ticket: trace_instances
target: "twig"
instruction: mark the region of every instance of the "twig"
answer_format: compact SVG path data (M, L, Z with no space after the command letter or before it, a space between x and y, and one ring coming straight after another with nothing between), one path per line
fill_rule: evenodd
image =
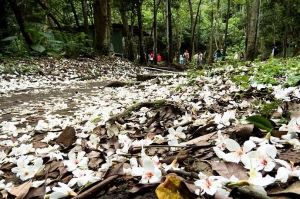
M189 172L182 170L176 170L170 169L172 170L168 170L167 173L175 173L182 176L195 178L198 179L199 179L199 177L197 173L193 172Z
M75 199L83 199L88 198L92 196L102 188L106 186L116 179L117 177L118 179L119 175L113 175L100 182L94 186L87 190L72 198Z

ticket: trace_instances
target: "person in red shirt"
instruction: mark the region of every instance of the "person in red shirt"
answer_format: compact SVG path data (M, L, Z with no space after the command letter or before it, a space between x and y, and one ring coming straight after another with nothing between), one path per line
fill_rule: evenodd
M161 62L162 60L162 58L160 54L157 54L157 62Z

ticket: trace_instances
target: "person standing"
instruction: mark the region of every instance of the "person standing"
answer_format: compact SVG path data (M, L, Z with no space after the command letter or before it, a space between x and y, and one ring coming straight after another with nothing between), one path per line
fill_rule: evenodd
M217 61L221 60L222 56L222 54L220 50L218 49L215 54L215 61Z
M186 64L186 66L189 62L189 53L187 49L183 55L184 59L184 64Z
M182 64L184 63L183 55L180 54L179 60L181 65Z
M274 45L272 50L271 57L272 58L273 58L278 54L278 50L276 46Z
M198 53L198 65L201 66L202 65L203 55L201 51Z
M244 53L242 52L240 52L240 61L245 61Z

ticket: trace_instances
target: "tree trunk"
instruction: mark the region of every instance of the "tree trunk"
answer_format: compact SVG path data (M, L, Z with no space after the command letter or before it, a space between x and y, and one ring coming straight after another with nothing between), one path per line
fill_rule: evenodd
M167 59L168 59L167 63L170 64L174 63L173 62L173 49L172 45L173 47L172 40L173 42L172 35L172 14L171 9L170 0L167 0L168 4L167 2L167 9L168 11L167 16L168 32L167 30L168 38L168 54Z
M2 5L1 7L0 5L0 40L5 38L9 36L8 29L7 31L8 27L7 14L8 8L7 10L8 5L7 0L3 0ZM4 42L0 42L0 53L4 47L5 43ZM6 44L8 44L7 42Z
M138 24L139 30L139 47L140 63L142 65L146 65L145 52L144 53L143 38L143 28L142 11L142 6L143 0L138 0L137 7Z
M71 6L71 7L74 17L77 28L78 30L80 26L77 13L74 5L73 0L69 0L69 2Z
M94 47L96 52L101 55L109 55L110 43L110 28L111 30L110 23L110 0L95 0L93 1L94 19L95 39L94 43Z
M210 18L211 22L211 31L209 45L209 50L208 59L206 61L207 64L211 64L213 61L214 56L213 53L213 47L214 31L214 15L213 0L211 0L211 20Z
M228 0L227 11L226 19L225 34L224 40L223 53L222 59L225 60L226 55L227 56L226 52L227 48L226 41L227 43L228 31L229 18L230 12L231 0Z
M40 0L36 0L36 1L42 8L44 10L47 12L47 16L52 19L52 20L60 31L62 31L62 28L59 22L54 15L50 12L48 7Z
M86 0L81 0L82 7L82 11L84 24L84 28L85 34L89 35L87 34L89 34L89 25L88 20L87 9Z
M157 65L157 15L156 4L156 0L153 0L154 7L153 11L154 10L153 28L154 30L154 64Z
M256 44L257 36L257 32L258 18L259 12L260 0L253 0L251 12L251 15L249 27L247 47L246 55L246 59L249 61L253 61L255 58L256 51L257 49Z
M135 50L134 45L133 34L132 32L134 27L132 23L131 28L131 30L129 27L126 15L126 10L124 8L125 6L126 5L122 6L124 2L123 1L121 2L120 0L121 6L120 4L119 10L121 17L121 18L127 39L127 43L128 47L126 53L125 53L128 60L133 61L134 61L134 56L136 51ZM134 12L134 10L131 11Z
M10 4L11 8L14 13L19 26L21 32L27 44L30 48L31 50L31 45L35 44L33 42L33 41L30 36L25 30L25 22L22 14L21 9L22 4L16 4L18 3L14 0L8 0L9 4Z
M193 9L192 0L188 0L190 16L190 22L191 38L191 56L193 56L195 51L194 42L194 28L195 24L194 17Z

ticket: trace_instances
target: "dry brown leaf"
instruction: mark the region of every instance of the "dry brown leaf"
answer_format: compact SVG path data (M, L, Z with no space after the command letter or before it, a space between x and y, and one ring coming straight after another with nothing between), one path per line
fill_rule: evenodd
M240 124L233 127L234 128L227 130L230 132L230 131L244 140L248 140L252 133L254 128L254 125L252 124ZM231 133L227 133L230 134L231 134Z
M101 157L101 153L97 151L92 151L89 153L85 155L90 159L93 158L97 158Z
M67 126L63 131L58 137L55 142L59 145L65 148L67 148L71 146L75 143L76 139L76 132L74 128L74 127Z
M196 138L188 141L187 142L183 142L183 144L188 145L204 146L210 146L211 144L211 142L210 141L215 139L216 137L216 133L214 132L212 133L210 133Z
M99 158L91 158L88 164L89 167L93 169L97 169L100 168L100 165L103 161L103 159Z
M213 161L211 162L212 166L213 171L214 170L220 175L226 178L231 179L229 178L233 175L239 179L240 180L247 180L248 178L248 176L246 172L246 169L242 166L238 164L229 162L219 162Z
M45 195L46 187L45 182L42 186L35 188L31 187L29 190L28 194L24 197L24 199L28 199L36 197L43 196Z
M115 165L109 169L106 173L104 177L104 179L114 175L124 175L123 167L123 163L118 163L120 164Z
M300 152L298 151L293 151L287 150L289 151L284 151L284 152L280 150L278 150L278 154L279 158L280 159L284 160L288 162L292 162L296 164L299 163L300 163Z
M291 194L289 193L300 195L300 181L297 181L285 189L283 189L279 187L275 189L269 190L266 192L270 195L288 194Z
M17 197L14 199L20 199L24 198L24 196L28 193L30 188L32 185L32 180L30 180L26 182L17 187L13 187L11 191L10 190L10 194L14 195L15 196Z

